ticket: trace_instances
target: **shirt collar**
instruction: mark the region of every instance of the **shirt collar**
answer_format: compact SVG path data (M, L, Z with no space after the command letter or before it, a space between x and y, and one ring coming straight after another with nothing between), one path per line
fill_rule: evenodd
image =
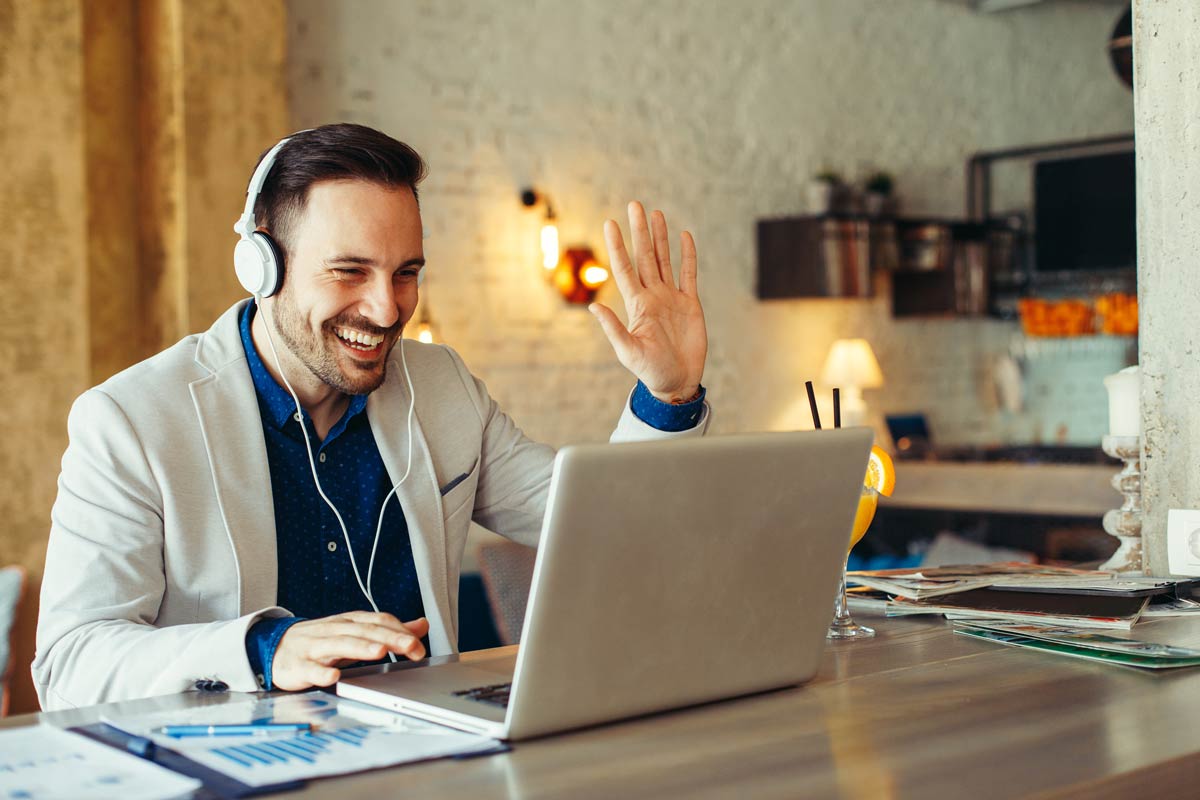
M294 415L296 411L296 404L291 394L277 383L267 370L253 342L251 331L251 324L257 307L255 302L249 302L241 317L240 328L242 341L251 375L263 414L277 428L282 429ZM347 411L330 432L329 440L343 429L348 421L365 409L368 395L352 395Z

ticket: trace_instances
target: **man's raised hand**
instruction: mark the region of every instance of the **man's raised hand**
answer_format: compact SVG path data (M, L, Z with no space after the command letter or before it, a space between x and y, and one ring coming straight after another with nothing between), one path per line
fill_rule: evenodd
M627 328L609 307L594 302L589 308L599 321L621 364L631 371L660 401L677 403L689 401L698 393L707 351L707 337L704 318L697 292L697 254L692 236L686 231L680 235L680 264L677 284L670 256L668 231L664 215L659 211L652 212L648 225L643 206L634 200L628 208L633 255L632 262L618 225L614 220L605 221L604 232L612 271L628 315Z

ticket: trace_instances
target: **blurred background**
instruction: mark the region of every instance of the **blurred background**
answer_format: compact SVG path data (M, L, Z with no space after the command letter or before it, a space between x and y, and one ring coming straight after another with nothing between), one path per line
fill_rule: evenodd
M1102 376L1136 360L1133 261L1120 241L1091 260L1060 264L1048 248L1050 198L1124 183L1120 171L1132 158L1133 94L1120 75L1123 2L1068 0L802 0L595 2L448 0L9 0L0 3L0 148L7 166L0 194L0 391L8 411L0 460L0 562L24 566L29 580L17 626L13 710L36 707L28 680L36 593L70 403L81 391L210 323L240 295L230 259L247 180L259 154L292 130L343 120L372 125L416 147L431 167L421 193L429 265L420 310L438 340L455 347L527 434L553 444L606 440L631 382L583 304L569 302L543 265L542 227L553 221L563 250L590 248L604 266L601 224L634 198L665 212L672 231L694 231L711 343L705 383L716 408L714 432L812 427L802 383L823 378L836 340L865 338L877 365L855 378L863 389L862 417L889 446L969 461L1017 451L1054 461L1054 448L1089 461L1108 427ZM907 551L905 528L978 528L940 519L897 520L897 553ZM1098 531L1099 511L1086 506L1046 511ZM587 290L623 313L612 282ZM937 500L913 498L910 507L944 514ZM1046 556L1041 536L1017 546ZM1064 176L1046 165L1065 161L1079 166ZM1053 231L1088 231L1089 219Z

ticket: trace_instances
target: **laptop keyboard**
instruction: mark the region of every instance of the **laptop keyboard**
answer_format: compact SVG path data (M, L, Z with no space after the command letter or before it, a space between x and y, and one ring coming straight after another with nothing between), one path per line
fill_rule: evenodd
M466 690L452 692L455 696L493 705L507 709L512 683L507 683L478 687Z

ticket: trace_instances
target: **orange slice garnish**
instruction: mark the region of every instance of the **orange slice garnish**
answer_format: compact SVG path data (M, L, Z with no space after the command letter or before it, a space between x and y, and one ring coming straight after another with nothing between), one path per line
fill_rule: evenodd
M894 492L896 478L893 460L887 452L878 446L872 446L868 462L866 474L864 480L864 485L873 488L884 496L889 496Z

